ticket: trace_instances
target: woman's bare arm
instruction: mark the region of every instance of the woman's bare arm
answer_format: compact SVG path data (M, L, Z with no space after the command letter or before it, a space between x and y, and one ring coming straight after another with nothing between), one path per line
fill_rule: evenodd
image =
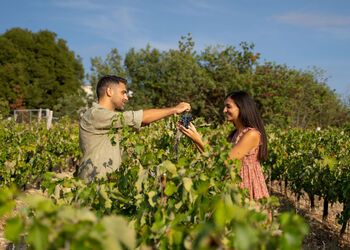
M244 158L251 150L259 146L260 138L260 134L258 131L254 130L250 130L246 133L245 133L238 143L231 150L229 154L229 159L236 159L240 160Z

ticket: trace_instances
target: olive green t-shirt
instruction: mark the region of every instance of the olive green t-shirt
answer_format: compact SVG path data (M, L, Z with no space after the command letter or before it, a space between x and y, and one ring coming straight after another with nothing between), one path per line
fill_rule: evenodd
M119 136L118 132L113 135L115 143L112 143L111 139L110 130L112 126L118 129L124 126L128 126L140 129L143 117L143 110L121 112L108 110L97 103L93 103L93 106L85 112L80 121L79 133L80 147L83 153L83 156L79 165L78 176L86 181L91 182L96 177L105 177L107 173L113 172L119 168L121 164L121 152L119 142Z

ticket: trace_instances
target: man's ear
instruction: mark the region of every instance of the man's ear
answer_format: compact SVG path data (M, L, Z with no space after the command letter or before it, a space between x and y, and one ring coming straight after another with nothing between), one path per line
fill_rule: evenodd
M109 97L111 97L113 93L113 90L109 85L106 89L106 95Z

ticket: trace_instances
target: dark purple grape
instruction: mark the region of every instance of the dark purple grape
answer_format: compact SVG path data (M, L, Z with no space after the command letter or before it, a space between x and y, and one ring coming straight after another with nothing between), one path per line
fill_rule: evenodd
M192 114L190 113L182 113L180 119L180 124L182 124L185 128L189 128L189 125L192 120Z

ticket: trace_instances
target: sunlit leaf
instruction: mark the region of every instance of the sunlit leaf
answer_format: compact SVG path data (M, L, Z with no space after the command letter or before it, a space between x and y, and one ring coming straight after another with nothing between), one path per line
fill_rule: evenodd
M166 186L164 193L168 196L170 196L177 191L177 189L176 185L172 182L168 182L167 181Z
M16 216L16 217L9 219L6 222L5 231L4 229L5 236L8 240L12 241L16 241L18 240L21 233L23 232L24 226L23 222L19 216Z

